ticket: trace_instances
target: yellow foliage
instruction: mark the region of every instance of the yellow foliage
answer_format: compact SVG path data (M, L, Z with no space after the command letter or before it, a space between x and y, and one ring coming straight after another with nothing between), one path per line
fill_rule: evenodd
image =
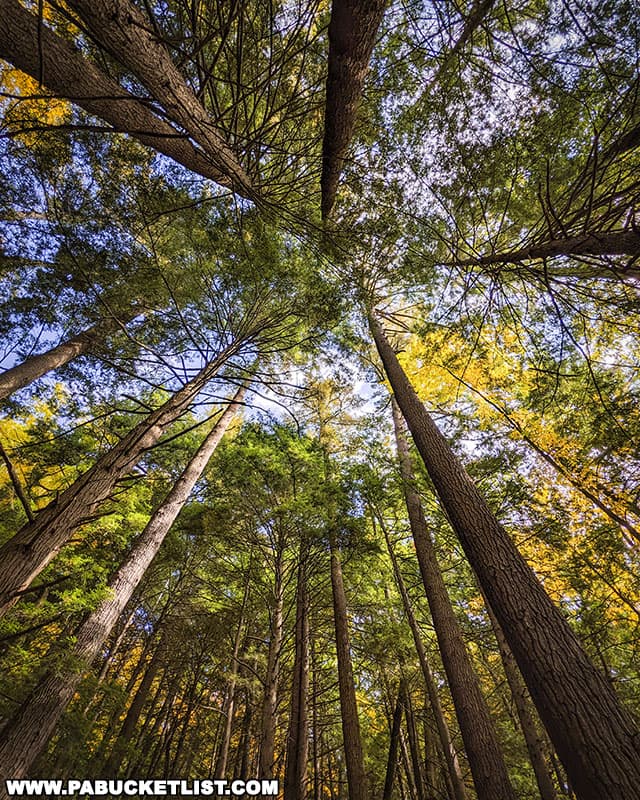
M0 84L2 91L14 97L4 114L6 125L17 133L26 144L33 144L36 135L30 130L33 128L62 125L70 118L70 106L68 102L52 97L47 96L47 90L39 86L37 81L25 73L10 66L0 67ZM18 133L23 129L25 133Z

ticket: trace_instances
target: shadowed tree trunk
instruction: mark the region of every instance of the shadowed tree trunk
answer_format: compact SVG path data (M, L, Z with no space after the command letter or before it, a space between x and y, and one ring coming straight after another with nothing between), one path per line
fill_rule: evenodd
M486 502L422 404L403 370L376 317L370 315L371 330L395 396L444 508L514 655L542 720L565 767L574 790L580 800L636 800L640 793L640 767L637 726L618 700L609 682L592 663L560 611L551 601L533 572L490 510Z
M175 421L188 407L208 381L214 377L226 361L239 351L242 343L237 341L228 346L190 381L159 408L146 417L56 499L38 514L34 521L25 525L0 548L0 617L17 601L19 595L55 556L77 527L92 516L101 503L107 499L119 479L133 468L145 451L156 444L169 425Z
M22 778L45 746L63 712L73 696L87 666L92 662L117 621L162 543L217 446L237 409L244 393L243 386L224 411L217 424L207 436L167 496L134 544L127 558L109 583L112 594L99 605L84 621L77 632L73 652L74 660L81 666L54 669L47 673L0 732L0 778ZM4 786L0 786L0 799L5 797Z
M293 676L291 710L288 734L286 768L284 786L284 800L305 800L306 792L308 745L309 646L309 616L306 571L306 556L304 543L301 547L298 576L296 607L294 678Z
M260 751L260 776L266 778L273 778L275 758L275 743L280 667L280 660L283 636L284 578L284 547L283 542L279 540L275 560L275 573L273 593L273 605L271 611L270 633L268 657L262 712L262 729Z
M349 800L368 800L368 796L355 689L351 657L346 600L342 574L340 554L333 531L330 538L331 577L337 658L342 729L349 795Z
M406 689L404 677L400 679L398 694L392 720L388 758L382 800L391 800L398 756L398 747L403 713L405 702Z
M430 533L427 527L411 464L407 441L403 430L401 413L394 401L392 407L396 441L404 494L421 574L455 709L479 800L515 800L499 741L485 700L452 607L437 559Z
M439 737L450 778L455 800L468 800L460 766L449 728L442 707L424 645L410 601L408 594L386 526L379 520L384 534L393 569L396 582L401 595L406 616L411 630L418 655L432 711L435 719Z
M322 164L321 187L322 192L321 209L323 219L328 218L333 208L339 180L345 158L353 133L365 79L378 30L382 20L387 0L333 0L329 28L329 49Z

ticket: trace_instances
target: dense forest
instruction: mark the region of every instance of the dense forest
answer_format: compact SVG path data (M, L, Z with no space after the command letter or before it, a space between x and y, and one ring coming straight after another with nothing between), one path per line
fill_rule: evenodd
M639 800L640 789L640 18L635 0L37 0L0 0L0 780L9 779L275 779L285 800Z

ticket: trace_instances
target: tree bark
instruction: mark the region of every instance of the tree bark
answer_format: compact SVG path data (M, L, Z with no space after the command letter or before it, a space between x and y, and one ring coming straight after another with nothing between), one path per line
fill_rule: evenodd
M610 684L590 660L560 611L551 601L533 572L490 510L486 502L422 404L401 367L375 316L370 315L371 330L392 388L443 506L506 637L543 722L580 800L636 800L640 795L640 767L637 726L619 702Z
M330 555L334 618L338 671L340 706L349 800L368 800L367 785L364 762L351 657L349 632L348 627L346 598L344 588L339 550L333 532L330 536L331 550Z
M242 386L227 407L217 424L207 436L164 501L153 515L125 561L109 583L112 595L101 603L80 626L73 649L73 659L81 665L51 670L44 677L0 732L0 778L22 778L45 746L58 721L74 694L88 665L93 661L159 549L173 523L207 464L241 402L244 391ZM0 798L5 798L4 787L0 785Z
M252 183L221 133L217 131L211 119L172 60L167 50L154 31L149 19L129 0L69 0L69 6L76 11L89 28L97 43L112 54L124 65L132 71L149 90L153 98L162 105L168 117L183 128L201 147L209 160L242 196L256 199Z
M454 613L440 569L430 533L427 527L419 495L416 490L407 441L404 434L400 410L393 400L392 405L396 442L406 504L420 570L454 705L479 800L516 800L493 722Z
M389 749L382 800L391 800L398 756L398 748L402 718L404 709L406 688L404 678L401 678L399 685L398 694L392 720Z
M352 137L365 79L378 30L382 20L387 0L333 0L329 28L329 48L322 164L321 187L322 192L321 205L322 218L327 220L333 208L339 180L347 150Z
M309 660L309 616L306 571L306 558L305 545L302 543L298 568L298 578L296 604L295 647L294 672L292 687L291 709L287 745L287 755L284 785L284 800L304 800L307 794L306 787L309 736L308 731Z
M227 347L171 398L137 425L54 501L38 514L34 521L25 525L0 548L0 564L3 570L0 576L0 617L16 602L19 595L55 556L76 528L89 518L109 495L118 479L129 472L147 449L156 444L168 426L183 413L208 381L213 378L225 362L241 348L241 342L237 341Z
M468 800L460 766L449 728L442 707L424 645L408 594L388 532L385 526L381 524L391 561L397 586L400 592L406 616L411 630L418 655L430 703L436 723L440 741L450 777L455 800Z
M275 562L274 597L271 619L267 671L265 681L262 715L262 730L260 752L260 776L266 778L272 778L274 773L276 723L281 650L283 637L284 577L283 548L279 542Z
M65 365L75 358L89 351L98 343L103 341L107 335L142 312L132 310L119 320L115 317L107 318L76 335L68 339L44 353L31 356L21 363L3 372L0 376L0 400L7 398L14 392L26 386L51 371Z
M508 645L503 632L489 604L485 602L486 609L496 638L507 681L512 695L516 711L540 794L541 800L557 800L557 796L551 775L544 754L544 742L530 710L528 693L523 681L512 653Z

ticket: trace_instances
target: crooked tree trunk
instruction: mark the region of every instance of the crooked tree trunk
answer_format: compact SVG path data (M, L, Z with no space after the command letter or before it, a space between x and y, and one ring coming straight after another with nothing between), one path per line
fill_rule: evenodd
M85 670L92 662L111 631L157 552L230 423L242 399L245 390L242 386L227 407L216 425L207 436L167 496L136 541L125 561L108 584L113 596L106 599L87 617L78 630L73 651L74 660L83 667L54 669L43 678L0 732L0 778L23 778L46 744L64 710L72 698ZM0 786L0 799L5 797L4 786Z
M393 403L393 417L398 455L406 505L423 583L460 727L461 732L479 800L515 800L502 752L491 716L482 692L477 674L473 666L452 607L437 559L431 536L426 524L419 495L415 488L415 482L406 438L404 434L400 409Z
M428 695L438 731L439 738L447 767L455 800L468 800L460 766L447 721L444 714L424 645L408 594L388 532L381 519L380 521L391 560L395 578L402 599L405 612L413 637Z
M308 733L308 708L310 656L309 651L309 605L306 572L306 554L301 544L300 561L298 567L298 578L296 604L295 647L294 672L292 687L291 710L288 734L286 768L284 784L284 800L302 800L306 797L307 767L309 738Z
M280 666L280 659L283 635L284 579L284 548L279 544L275 562L274 596L270 630L270 636L268 658L262 710L262 727L260 751L260 776L268 779L273 777L275 760L275 744Z
M120 320L114 317L107 318L76 335L68 339L44 353L29 357L24 362L9 369L0 374L0 400L7 398L14 392L26 386L51 371L65 365L75 358L90 351L96 344L102 342L107 335L133 319L141 312L132 310Z
M239 341L227 347L189 382L166 402L137 425L54 501L39 513L34 521L26 524L7 542L0 548L0 617L16 602L19 595L55 556L77 527L93 515L102 502L106 500L118 480L132 469L146 450L156 444L168 426L183 413L208 381L213 378L225 362L241 348Z
M52 31L46 24L40 25L38 16L29 12L16 0L0 0L0 56L39 82L42 77L43 85L60 97L67 98L88 112L103 119L111 125L114 131L128 133L142 143L165 155L193 171L226 186L231 186L231 178L225 173L182 132L154 114L145 100L132 94L100 70L98 66L86 58L69 42ZM243 186L235 186L241 195Z
M443 506L515 657L542 720L580 800L636 800L640 795L640 760L638 756L639 733L635 723L619 702L609 682L592 663L560 611L551 601L533 572L490 510L486 502L424 407L403 370L377 319L372 315L370 321L372 333L394 393Z
M341 566L340 555L333 532L330 536L330 548L331 576L337 659L342 729L347 776L349 800L368 800L367 784L365 771L355 688L351 658L346 599Z

